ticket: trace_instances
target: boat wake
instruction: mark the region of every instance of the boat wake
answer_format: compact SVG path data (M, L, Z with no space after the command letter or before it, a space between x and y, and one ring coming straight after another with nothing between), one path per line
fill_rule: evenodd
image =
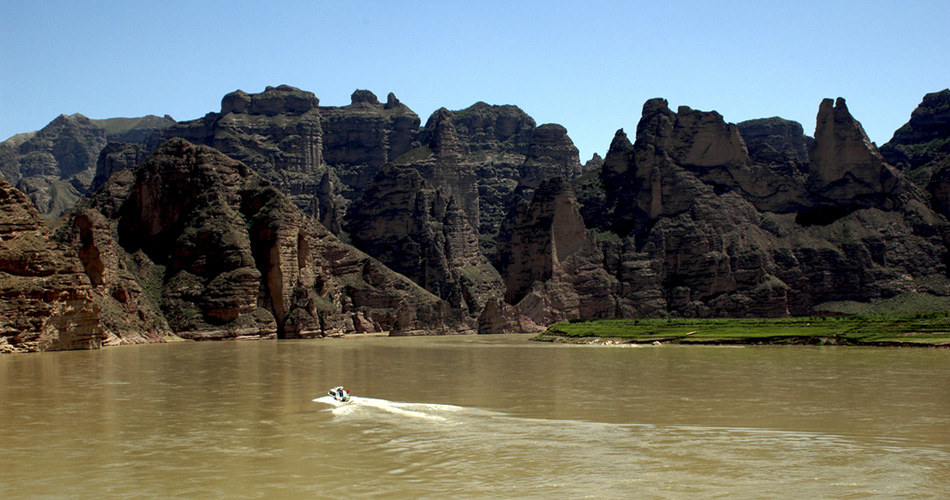
M435 421L449 422L452 415L467 409L459 406L439 404L395 402L383 399L354 396L347 402L341 402L330 396L323 396L313 399L314 402L324 403L333 406L330 410L335 416L344 416L361 413L380 411L396 416Z

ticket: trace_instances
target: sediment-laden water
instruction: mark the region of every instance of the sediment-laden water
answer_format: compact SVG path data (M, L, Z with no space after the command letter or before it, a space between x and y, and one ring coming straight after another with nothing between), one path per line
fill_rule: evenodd
M522 335L421 338L352 338L325 341L167 344L0 357L0 498L585 498L940 498L950 489L950 350L819 347L594 347L535 344ZM355 396L351 404L335 404L325 391L343 383Z

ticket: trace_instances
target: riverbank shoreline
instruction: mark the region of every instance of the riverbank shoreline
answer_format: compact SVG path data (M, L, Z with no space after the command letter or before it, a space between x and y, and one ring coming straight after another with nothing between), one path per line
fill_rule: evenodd
M826 317L759 319L623 319L575 320L556 323L534 338L535 341L567 344L636 346L674 344L681 345L798 345L831 346L917 347L950 348L950 315L937 314L931 315L868 317Z

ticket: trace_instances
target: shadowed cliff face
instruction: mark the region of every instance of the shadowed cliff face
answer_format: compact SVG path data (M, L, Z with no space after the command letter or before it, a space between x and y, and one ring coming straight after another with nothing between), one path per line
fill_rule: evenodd
M483 333L503 333L515 331L540 331L553 322L578 317L612 317L618 314L615 297L619 282L604 269L604 253L595 238L585 227L573 190L565 180L557 177L540 184L530 202L522 202L506 223L499 237L499 261L505 280L507 291L504 302L500 300L490 303L479 319L479 331Z
M114 176L74 221L74 238L81 243L116 236L119 244L112 251L124 254L124 261L136 260L134 266L88 260L88 273L98 276L108 272L131 273L142 288L151 287L172 330L179 336L197 339L260 337L302 338L350 333L391 331L396 334L411 332L441 333L464 328L443 302L364 254L340 242L321 225L302 214L284 195L245 165L214 150L177 139L166 142L134 173L126 171ZM137 271L150 268L155 272L147 277ZM96 254L84 244L84 252Z
M355 246L378 258L385 264L470 315L477 316L487 301L501 295L503 286L497 272L479 251L477 234L456 202L441 189L432 188L415 169L386 164L379 171L360 199L350 206L346 228Z
M241 161L288 195L302 209L308 208L320 180L319 169L323 163L322 130L318 98L312 93L284 85L268 88L262 93L250 94L239 90L226 95L222 100L221 113L208 113L204 118L180 123L163 131L163 138L181 137L195 144L211 146L235 160Z
M841 99L820 104L814 141L797 138L797 131L769 144L771 154L752 156L736 125L726 124L716 112L702 112L683 107L673 113L662 99L646 102L633 144L622 131L617 132L597 180L585 176L576 180L583 223L568 224L552 215L573 196L550 186L517 212L499 245L502 273L508 288L508 304L495 303L479 318L482 332L534 330L558 319L582 315L635 317L668 314L688 316L781 316L810 314L824 303L843 300L866 301L908 292L950 294L946 265L948 222L929 209L923 194L883 159ZM585 271L558 274L558 250L551 236L571 226L575 241L592 241L582 233L586 224L599 238L582 263L572 264ZM592 276L604 273L598 284L579 293L575 276ZM571 309L570 303L584 304L586 311ZM554 310L572 311L565 316L552 315Z
M325 162L332 167L340 182L341 193L348 202L357 199L382 165L402 155L411 149L420 128L420 118L408 107L400 102L391 92L386 103L380 103L374 93L364 90L359 90L353 93L350 106L320 108L323 131L323 149Z
M99 152L106 144L106 132L84 116L76 114L71 116L61 115L31 137L19 144L4 142L0 147L0 172L4 178L26 194L42 215L59 216L74 205L90 184Z
M306 212L315 215L313 198L321 189L323 177L329 173L339 199L334 200L337 209L343 209L349 201L357 198L381 165L408 151L419 129L420 118L391 94L385 104L379 102L373 93L363 90L354 91L351 105L339 107L320 107L318 98L312 93L285 85L269 87L262 93L250 94L239 90L224 96L220 113L211 113L200 119L182 123L165 131L164 138L181 137L194 143L211 146L231 157L244 163L288 195L297 206Z
M950 216L950 88L938 92L927 94L911 115L910 120L895 132L893 138L881 148L881 152L889 163L899 168L914 182L926 191L935 210L946 216Z
M63 346L157 341L171 332L188 338L305 337L383 331L404 334L473 332L482 332L533 331L570 317L705 316L778 316L810 314L832 301L885 299L907 293L950 294L946 270L948 227L950 175L945 156L948 91L928 95L881 154L841 98L820 103L813 140L797 124L777 117L730 125L720 114L681 107L674 111L663 98L646 101L634 138L618 130L605 157L590 161L595 171L582 174L576 151L563 126L537 124L520 108L479 103L460 111L437 110L420 129L418 117L390 93L384 104L369 91L355 91L350 106L321 107L314 94L282 85L254 95L239 91L224 96L220 112L166 130L168 136L185 136L215 149L180 140L100 147L97 177L70 167L69 145L100 141L100 134L76 117L61 117L42 132L8 141L0 148L0 172L17 177L26 169L52 193L63 183L91 182L102 190L72 213L59 237L74 252L88 283L75 285L92 300L85 310L102 331L94 342L67 340ZM60 335L36 322L44 339ZM338 240L341 233L372 258Z
M495 255L495 240L504 216L522 200L530 199L532 193L543 181L556 176L571 179L580 174L582 169L576 149L563 126L552 124L537 126L533 119L516 106L494 106L480 102L464 110L452 111L443 108L432 114L419 135L419 146L396 160L395 164L411 167L419 171L432 187L440 188L453 197L478 233L482 252L491 258Z

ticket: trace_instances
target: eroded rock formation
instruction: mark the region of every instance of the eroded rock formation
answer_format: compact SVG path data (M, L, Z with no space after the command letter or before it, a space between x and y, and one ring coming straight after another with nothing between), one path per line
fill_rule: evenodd
M519 200L530 199L531 193L543 181L554 176L570 179L580 174L582 169L577 151L563 126L552 124L537 126L532 118L516 106L494 106L480 102L464 110L452 111L442 108L431 115L419 136L419 146L396 160L397 164L416 168L433 187L442 188L455 198L473 226L478 231L482 251L492 257L495 252L494 241L503 219Z
M0 146L0 173L16 180L49 214L63 211L87 189L100 190L71 214L50 251L45 229L13 230L4 240L5 284L26 278L23 269L42 268L30 283L74 280L66 299L16 302L5 287L0 305L32 308L40 318L72 317L97 333L66 338L53 319L0 323L8 350L83 347L107 344L160 341L170 333L193 339L303 338L361 332L409 334L530 331L569 317L716 316L779 316L813 314L829 302L885 299L907 293L950 295L947 242L950 238L950 167L947 154L950 90L928 95L881 154L840 99L820 103L814 138L804 135L802 125L778 117L732 124L716 113L680 107L673 112L663 98L646 101L634 138L618 130L607 154L582 166L565 128L552 124L538 126L521 108L480 103L460 111L437 110L420 129L418 116L391 94L383 104L371 91L354 91L349 106L322 108L313 93L282 85L254 95L239 90L223 97L221 111L156 132L172 119L106 123L62 116L42 132L14 137ZM99 159L95 177L80 152ZM347 237L369 256L339 241ZM104 147L103 139L133 141ZM63 255L62 267L44 266Z
M211 148L194 145L180 138L165 142L138 170L119 172L77 213L70 238L91 256L85 259L87 271L132 301L160 282L157 298L171 329L179 336L196 339L263 338L299 338L367 332L416 333L451 333L467 329L458 315L442 301L366 255L338 241L328 230L299 211L288 198L247 166ZM134 283L111 279L127 272L134 274ZM110 261L96 256L119 252L118 247L126 254ZM110 252L102 252L111 237L119 242Z
M454 199L441 188L431 188L416 169L385 164L364 192L362 197L349 207L346 227L355 246L375 256L392 269L403 274L431 292L473 317L479 314L487 301L500 296L503 288L499 274L479 251L477 234Z
M927 192L930 197L933 208L943 215L950 217L950 88L938 92L927 94L913 112L909 121L895 132L893 138L881 147L881 153L889 163L904 171L907 176Z
M28 197L0 179L0 352L17 352L98 348L108 336L100 323L100 309L93 297L92 287L78 258L67 249L53 241L46 225Z
M580 295L591 316L779 316L811 314L824 303L845 300L866 301L911 292L950 294L946 268L948 221L930 210L922 193L884 160L841 100L821 103L814 142L800 139L797 128L775 120L746 129L758 148L755 160L737 126L726 123L716 112L702 112L682 107L674 114L661 99L646 102L634 143L620 130L612 142L598 179L588 175L575 179L585 222L598 236L602 259L587 258L588 270L567 276L605 272L608 277L597 282L610 284ZM563 280L554 270L549 234L558 227L544 209L520 210L512 239L500 246L505 277L509 303L490 306L480 320L482 331L503 331L547 324L554 318L540 304L564 294ZM519 237L526 241L507 247ZM559 308L570 310L571 306L562 302ZM574 241L591 241L578 235Z
M487 307L479 319L479 331L483 333L496 333L538 331L557 321L579 317L592 318L615 317L618 313L614 296L620 283L604 269L604 254L595 237L586 229L573 191L567 182L558 176L538 185L530 202L522 202L499 236L499 263L505 277L506 293L504 302L496 300Z
M210 113L199 119L180 123L163 131L163 138L181 137L195 144L211 146L232 158L242 162L287 194L301 210L309 208L320 181L320 168L323 162L322 130L318 98L312 93L285 85L267 88L262 93L250 94L240 90L225 95L222 100L220 113Z
M375 94L366 90L356 90L351 97L351 104L345 107L320 107L323 132L323 159L331 167L340 180L342 193L347 200L355 200L370 182L383 164L393 160L412 149L412 142L419 131L420 119L409 107L403 104L391 92L386 103L380 103Z
M42 215L49 217L56 217L70 210L92 188L98 157L108 141L138 140L174 123L170 117L160 118L153 116L139 118L94 120L77 113L73 115L60 115L38 132L22 134L0 144L0 176L26 194Z

